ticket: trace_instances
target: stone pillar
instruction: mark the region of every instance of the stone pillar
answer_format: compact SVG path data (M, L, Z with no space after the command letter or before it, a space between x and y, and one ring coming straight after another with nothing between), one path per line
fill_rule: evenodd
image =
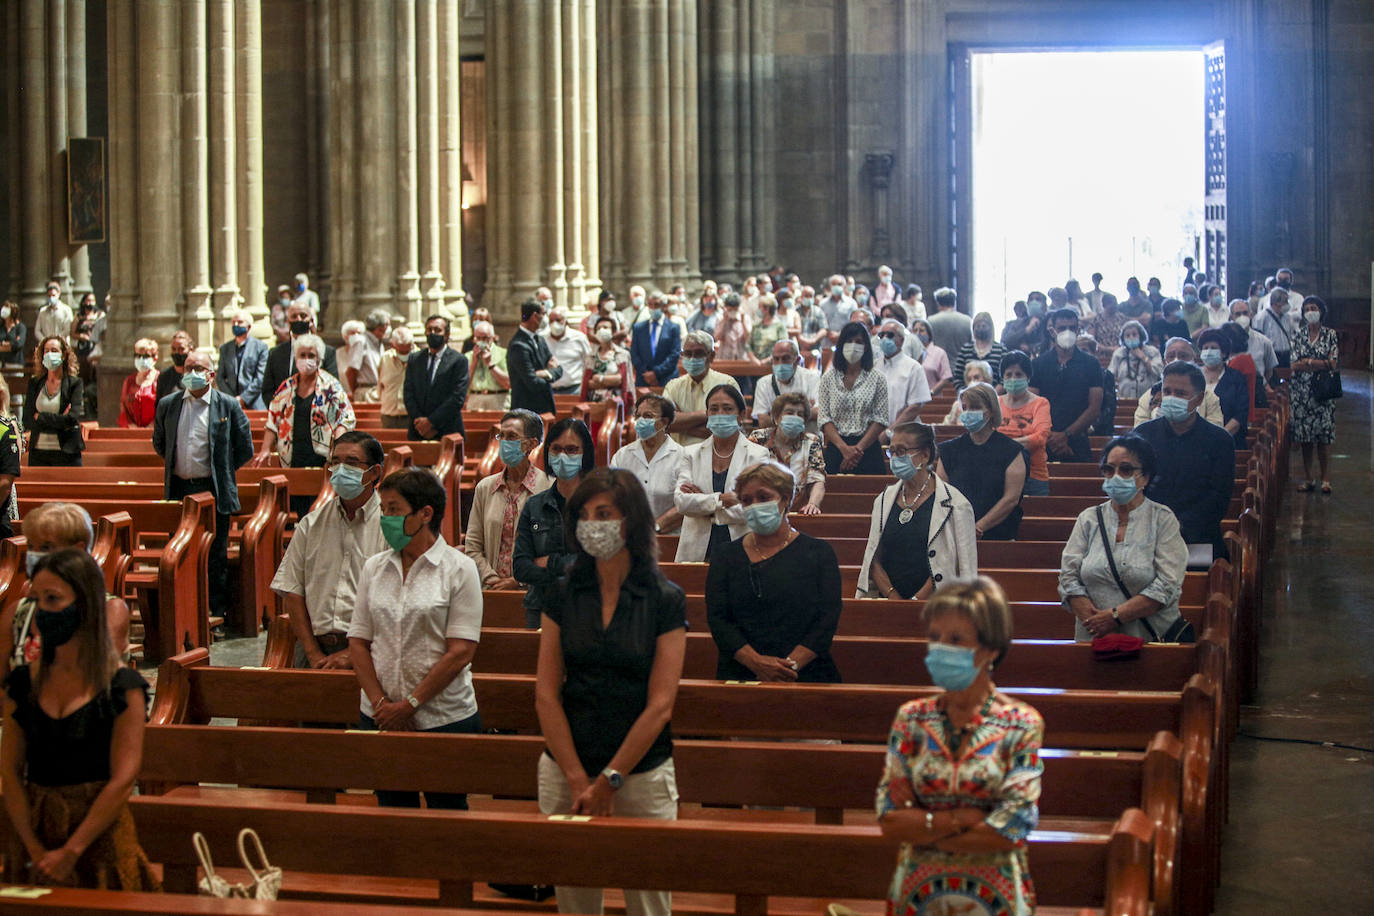
M51 234L51 277L60 281L69 304L76 310L77 303L71 285L70 246L68 242L66 196L67 125L66 15L65 0L47 0L46 43L47 84L46 97L48 112L46 127L48 164L50 179L47 190L47 202L50 212L48 227Z
M334 315L351 315L356 311L359 268L357 242L358 227L356 201L359 191L355 166L359 125L355 118L356 69L357 46L354 33L354 3L343 0L330 0L330 70L328 83L327 142L329 169L329 207L332 217L329 226L330 312Z
M181 139L179 112L180 75L178 14L179 6L174 0L141 0L136 4L137 52L129 64L135 68L137 132L134 136L138 202L138 281L142 302L137 333L166 341L182 325L177 303L182 290L181 250L180 159L168 151L177 149Z
M389 309L404 316L413 329L423 326L423 300L420 288L418 233L418 169L417 88L416 69L417 45L415 0L394 0L392 8L395 22L394 44L395 168L395 222L396 296Z
M221 324L231 320L241 300L238 279L237 212L236 97L234 23L234 0L209 0L207 16L208 72L207 113L209 138L208 147L208 218L213 310Z
M255 325L269 315L265 297L266 285L264 239L262 74L262 37L260 0L235 0L235 61L237 160L236 189L238 214L238 281L244 304L255 318ZM266 334L266 324L256 328L258 334Z
M4 297L18 301L23 279L22 259L23 213L23 182L21 150L22 127L19 122L20 100L20 48L19 4L9 3L0 8L0 26L3 30L3 41L0 45L0 51L3 55L4 118L0 120L0 153L4 158L6 184L4 188L4 217L8 224L4 239L4 274L0 279Z
M67 137L85 137L87 132L86 25L86 0L65 0L66 16L66 61ZM83 244L71 249L70 259L73 299L78 303L85 293L93 291L88 247Z
M416 36L417 147L417 176L419 281L425 315L443 310L444 297L441 258L442 229L439 208L440 162L440 74L438 62L439 36L439 11L435 3L425 2L417 7Z
M466 297L462 273L462 235L463 167L461 146L459 29L460 9L458 0L438 0L437 45L436 49L438 97L437 135L438 177L436 206L439 222L439 268L443 280L442 289L445 307L450 315L461 320L466 312Z
M50 118L47 101L47 77L45 65L45 0L23 0L18 15L21 86L25 88L19 95L22 180L21 253L23 264L21 304L25 309L26 322L31 328L33 316L46 299L45 288L52 265L52 246L51 211L49 203L53 172L46 140Z
M109 198L108 202L111 274L110 307L98 380L101 424L112 425L117 418L122 381L133 368L132 344L139 335L137 324L141 310L139 269L137 136L137 51L134 0L107 0L107 41L109 108L109 140L107 154Z
M396 205L397 158L396 101L394 90L393 21L388 4L372 3L358 5L356 27L357 71L357 94L354 125L358 132L357 169L355 176L358 194L355 216L358 222L358 250L345 256L356 259L359 266L357 296L353 314L360 315L376 307L392 307L397 248ZM351 315L337 314L330 319L334 326Z
M593 41L587 36L595 17L594 0L487 0L485 25L488 97L488 294L484 301L498 320L514 320L518 303L544 284L554 290L558 305L581 307L579 299L599 289L588 281L599 276L596 245L588 246L589 227L598 226L597 182L588 179L595 156L596 62Z
M212 346L218 342L211 299L213 290L210 284L210 240L208 170L207 59L207 0L183 0L181 8L181 198L182 228L184 321L198 346Z

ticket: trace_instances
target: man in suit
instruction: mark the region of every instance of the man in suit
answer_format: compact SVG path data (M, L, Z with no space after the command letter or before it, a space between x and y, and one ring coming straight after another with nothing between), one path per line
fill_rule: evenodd
M681 337L678 326L665 315L666 296L656 290L651 297L648 317L633 327L631 345L631 361L634 368L639 386L655 387L664 385L676 375L681 348Z
M233 339L222 344L219 349L219 368L216 379L218 389L236 398L243 410L261 410L266 408L262 396L263 379L269 351L266 344L250 335L253 319L249 312L241 309L233 317Z
M294 360L293 347L294 339L302 334L315 333L316 323L309 307L298 299L285 310L291 338L269 350L260 395L267 406L282 383L293 374ZM326 345L321 360L321 369L339 380L335 347Z
M552 354L546 340L537 333L543 317L542 307L536 299L529 299L522 304L520 325L516 330L507 348L507 367L510 380L510 409L527 409L537 414L556 413L552 384L563 376L564 371Z
M408 438L412 440L434 440L453 432L464 433L462 410L467 397L468 379L468 360L462 354L448 346L450 324L448 319L440 315L431 315L425 322L427 350L416 352L407 363L404 387L404 401L410 420Z
M254 456L250 425L237 399L211 386L214 374L208 354L194 350L187 357L182 378L183 391L171 393L157 403L153 429L153 448L164 460L164 498L178 501L191 493L210 492L215 498L216 525L208 565L211 613L222 617L227 606L227 543L231 515L240 509L235 473Z

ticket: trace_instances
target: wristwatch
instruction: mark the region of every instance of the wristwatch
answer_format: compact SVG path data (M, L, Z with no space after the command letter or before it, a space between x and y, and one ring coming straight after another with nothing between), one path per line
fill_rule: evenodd
M408 694L405 698L412 708L413 709L418 709L421 703L413 694Z
M621 773L609 767L601 771L601 775L606 777L608 783L613 791L621 789L625 779Z
M795 672L799 670L799 666L796 660L795 660L790 657L785 657L783 660L785 664L786 664Z
M1110 611L1110 614L1115 623L1120 623L1119 610L1117 607L1113 607Z

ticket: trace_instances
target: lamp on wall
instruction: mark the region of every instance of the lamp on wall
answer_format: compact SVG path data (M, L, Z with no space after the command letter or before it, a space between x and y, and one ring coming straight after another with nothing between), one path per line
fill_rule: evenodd
M466 162L462 163L461 179L461 192L462 198L461 209L468 210L471 206L482 203L476 199L480 191Z

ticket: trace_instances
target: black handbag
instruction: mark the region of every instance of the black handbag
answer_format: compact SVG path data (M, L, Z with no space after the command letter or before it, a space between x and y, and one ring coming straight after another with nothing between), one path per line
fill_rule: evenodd
M1331 369L1314 372L1310 384L1313 398L1321 403L1341 398L1343 394L1341 377L1339 369Z
M1147 617L1138 618L1150 636L1150 641L1157 643L1196 643L1196 635L1193 625L1180 614L1179 618L1160 635ZM1127 600L1133 597L1120 577L1106 532L1102 509L1099 505L1096 509L1099 532L1110 569L1118 587Z

